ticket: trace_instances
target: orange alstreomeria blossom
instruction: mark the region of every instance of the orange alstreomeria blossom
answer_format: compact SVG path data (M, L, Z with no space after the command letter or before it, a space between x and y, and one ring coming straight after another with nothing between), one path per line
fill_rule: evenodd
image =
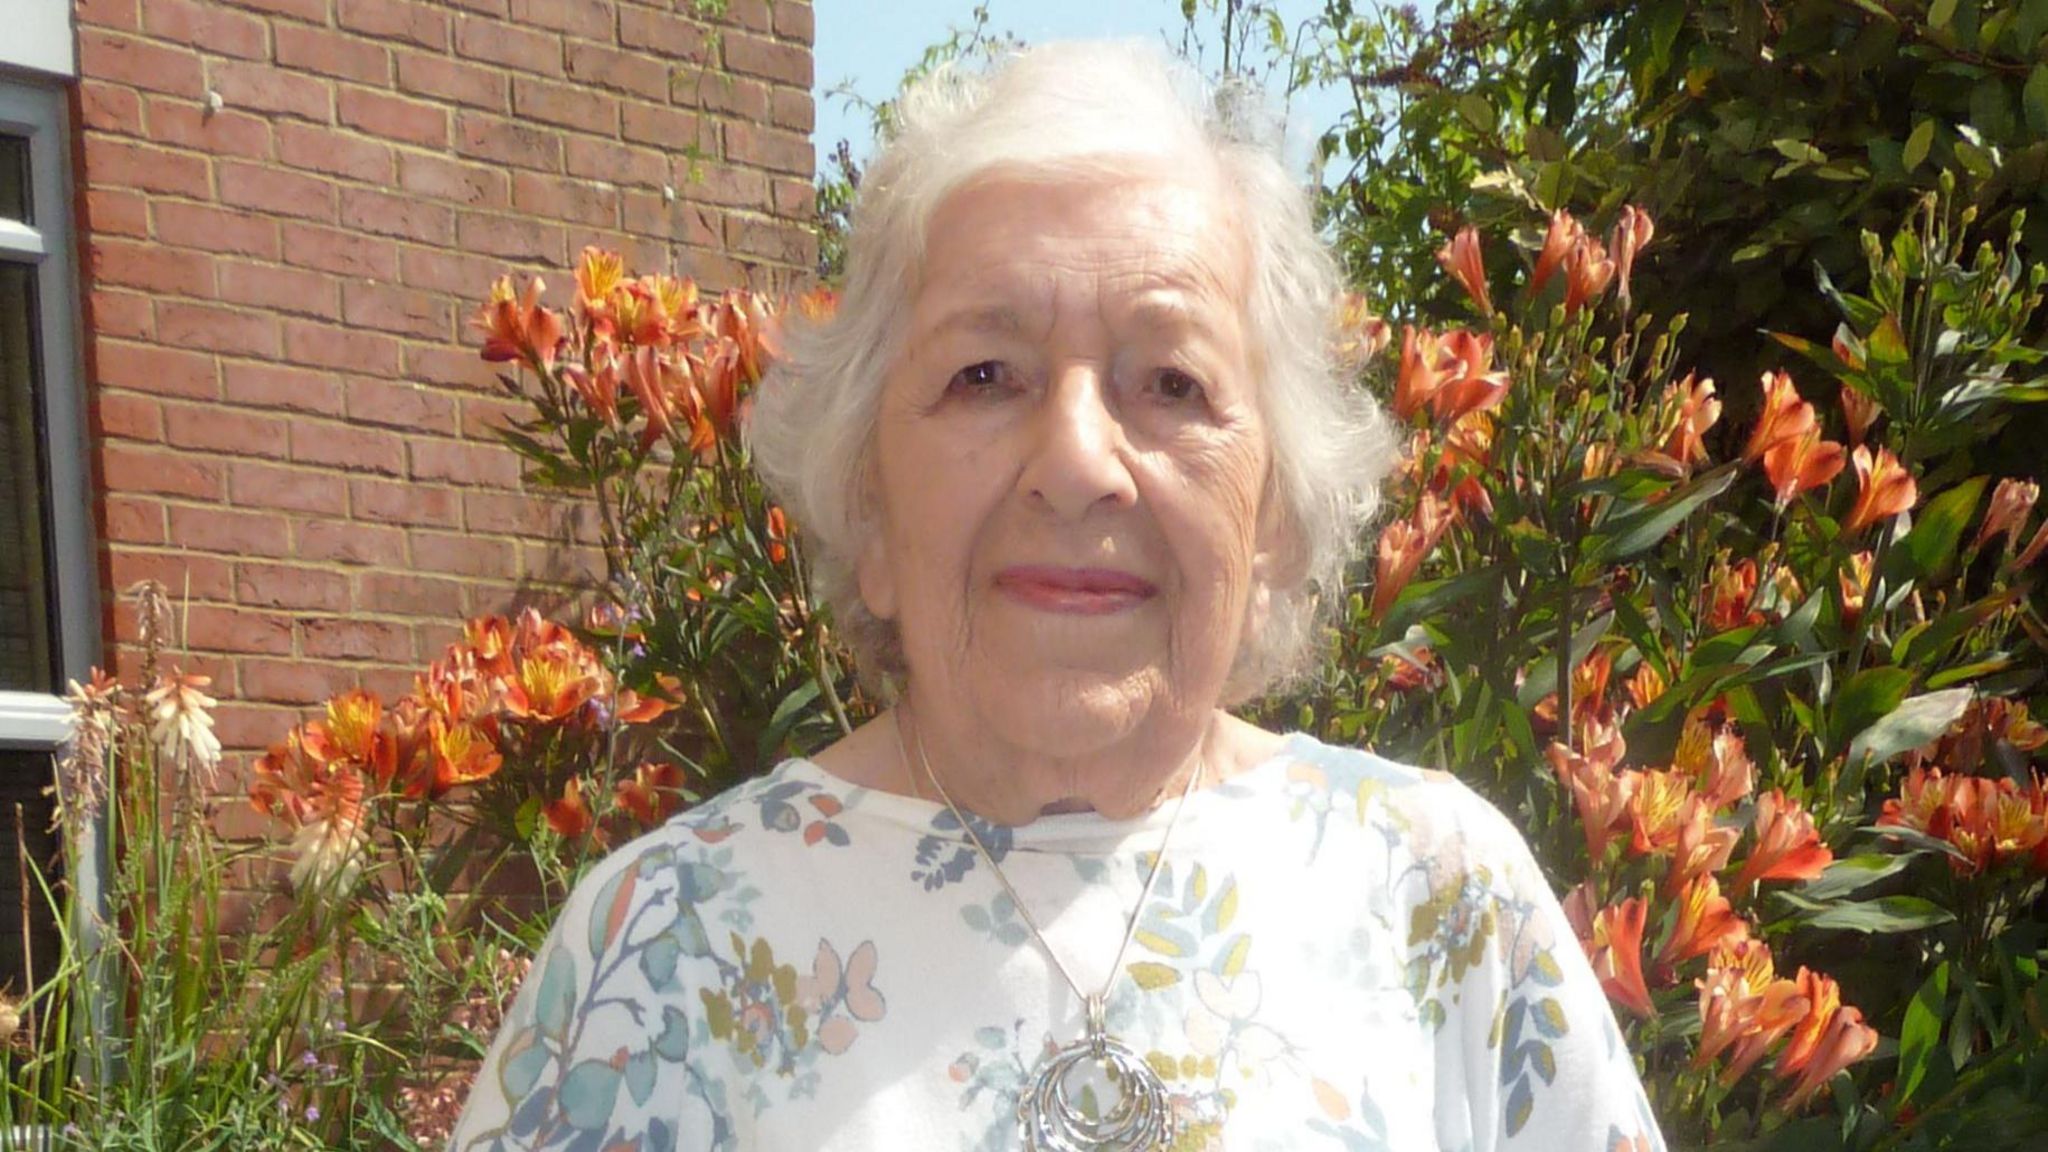
M1654 1017L1655 1011L1642 970L1642 940L1648 908L1644 899L1631 897L1592 915L1589 931L1582 935L1582 943L1597 977L1612 1001L1644 1019Z
M1333 353L1340 362L1350 365L1362 365L1374 359L1390 345L1392 338L1392 326L1373 311L1362 294L1348 292L1342 295L1337 312Z
M1574 315L1586 305L1597 302L1607 289L1615 273L1615 263L1601 243L1589 236L1581 235L1563 262L1567 288L1563 306L1567 316Z
M1452 425L1467 414L1492 408L1504 397L1510 382L1506 372L1492 369L1494 349L1492 335L1459 329L1441 335L1405 326L1392 407L1396 416L1406 422L1427 409L1439 425Z
M1490 318L1493 314L1477 227L1467 225L1459 230L1455 235L1436 255L1436 260L1464 289L1478 307L1481 314Z
M539 304L539 297L545 289L544 282L537 278L530 280L523 298L515 294L511 279L508 275L497 280L475 323L485 336L482 358L491 362L518 361L537 371L545 371L554 365L563 336L563 329L559 315Z
M1850 555L1837 573L1842 602L1842 616L1845 623L1852 623L1861 616L1874 573L1874 554L1868 549Z
M1707 458L1704 436L1720 419L1722 407L1712 378L1697 380L1689 373L1686 378L1667 387L1663 402L1664 415L1660 422L1659 451L1683 474Z
M1806 1017L1811 1005L1799 982L1778 977L1768 946L1762 939L1750 938L1723 944L1712 953L1706 977L1697 982L1702 1030L1693 1065L1703 1070L1725 1051L1730 1058L1720 1081L1731 1086L1760 1061L1784 1034Z
M1702 797L1713 810L1725 810L1751 794L1755 780L1754 763L1748 755L1742 734L1730 723L1712 723L1706 715L1696 712L1685 720L1673 759L1673 767L1689 775Z
M1763 614L1755 609L1758 569L1754 559L1746 558L1731 564L1727 553L1716 554L1703 592L1705 599L1703 617L1706 627L1715 633L1764 622Z
M1567 210L1559 209L1552 213L1544 242L1528 280L1529 293L1539 293L1558 270L1583 237L1583 228Z
M1780 444L1797 438L1818 425L1811 405L1800 397L1790 375L1780 371L1765 372L1761 379L1764 395L1762 409L1745 447L1742 458L1745 463L1753 464L1763 459L1765 454Z
M1552 743L1545 753L1560 780L1572 794L1580 819L1589 857L1596 867L1605 858L1607 846L1625 829L1638 776L1619 767L1627 748L1618 728L1599 729L1595 737L1584 742L1585 753L1577 752L1561 743Z
M1654 962L1656 968L1666 973L1677 964L1747 938L1749 925L1734 911L1712 874L1694 876L1679 892L1675 901L1677 913L1671 931Z
M1810 814L1805 811L1796 799L1789 798L1779 789L1758 796L1753 823L1755 843L1735 882L1738 891L1763 880L1809 880L1819 876L1833 860L1832 852L1821 842Z
M1380 619L1412 578L1423 560L1433 551L1450 522L1452 514L1434 494L1424 492L1413 518L1396 521L1383 529L1378 545L1374 595L1371 606L1372 617Z
M1981 548L1994 539L2005 538L2006 551L2011 552L2026 528L2026 523L2039 497L2039 483L2007 477L1999 482L1975 539L1974 547Z
M1796 979L1802 996L1808 1001L1808 1012L1795 1027L1776 1068L1778 1078L1796 1078L1786 1102L1788 1109L1797 1110L1816 1090L1844 1068L1868 1056L1877 1046L1878 1034L1863 1024L1860 1010L1841 1004L1839 987L1832 978L1801 968Z
M1650 242L1655 233L1654 222L1649 214L1633 205L1625 205L1621 210L1609 236L1609 246L1614 255L1618 294L1625 306L1631 301L1631 278L1636 257Z
M1944 773L1941 768L1916 765L1910 769L1897 797L1885 801L1878 825L1906 827L1948 843L1956 851L1949 861L1956 872L1971 875L2005 863L2025 861L2038 872L2048 873L2048 782L2036 774L2024 790L2009 777L1996 778Z
M1854 535L1882 520L1895 516L1912 508L1918 501L1917 484L1912 472L1887 449L1878 448L1874 451L1867 445L1856 448L1852 456L1852 463L1859 482L1858 496L1842 528L1845 534Z
M1781 440L1763 455L1763 465L1766 475L1773 487L1775 506L1782 511L1800 493L1829 484L1843 469L1846 457L1844 445L1822 439L1818 427L1809 427L1796 436Z

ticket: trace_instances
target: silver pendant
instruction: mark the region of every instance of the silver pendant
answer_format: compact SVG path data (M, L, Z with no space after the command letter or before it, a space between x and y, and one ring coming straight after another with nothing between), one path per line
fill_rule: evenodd
M1092 997L1087 1002L1087 1036L1049 1055L1033 1076L1028 1091L1019 1099L1018 1112L1022 1133L1031 1152L1160 1152L1174 1141L1177 1126L1166 1084L1156 1071L1129 1046L1105 1034L1102 998ZM1096 1116L1075 1104L1070 1081L1075 1072L1090 1071L1115 1088L1115 1102Z

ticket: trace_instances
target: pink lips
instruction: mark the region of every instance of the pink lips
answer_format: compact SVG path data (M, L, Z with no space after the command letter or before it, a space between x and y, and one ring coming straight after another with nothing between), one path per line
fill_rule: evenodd
M1031 606L1049 611L1085 615L1106 615L1128 610L1157 594L1158 588L1149 581L1129 573L1109 569L1030 565L1005 568L996 577L996 586L1007 594Z

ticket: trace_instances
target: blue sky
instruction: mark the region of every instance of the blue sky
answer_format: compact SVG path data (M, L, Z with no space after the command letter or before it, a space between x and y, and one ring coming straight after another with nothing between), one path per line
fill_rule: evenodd
M946 39L949 27L970 25L974 0L816 0L815 77L818 100L816 138L821 168L839 139L851 141L856 156L865 155L872 131L864 114L828 92L845 81L866 98L877 101L893 94L901 77L929 45ZM1088 37L1132 37L1178 45L1182 26L1179 0L987 0L992 31L1013 33L1027 42ZM1289 110L1290 123L1301 127L1290 132L1290 158L1308 161L1313 133L1332 121L1347 99L1335 93L1298 94ZM1281 0L1277 7L1291 30L1303 19L1322 10L1322 0ZM1216 19L1206 16L1204 27L1213 31Z

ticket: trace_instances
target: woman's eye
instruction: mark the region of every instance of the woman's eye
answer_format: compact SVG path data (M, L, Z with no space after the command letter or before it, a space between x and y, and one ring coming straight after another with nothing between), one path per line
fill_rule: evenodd
M1011 374L1008 366L1000 361L989 360L972 364L957 371L950 380L948 386L949 391L986 392L1003 388L1010 382Z
M1154 379L1154 388L1162 398L1171 401L1189 401L1199 399L1205 391L1200 381L1190 374L1181 370L1168 368L1157 372Z

